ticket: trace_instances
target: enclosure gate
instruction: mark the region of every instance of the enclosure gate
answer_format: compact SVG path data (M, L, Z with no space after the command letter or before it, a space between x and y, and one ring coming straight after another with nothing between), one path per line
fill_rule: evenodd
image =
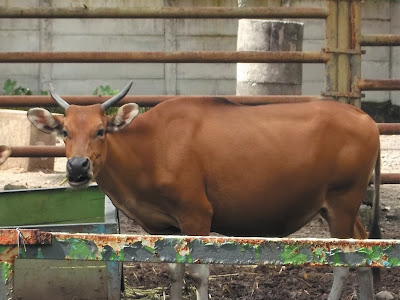
M184 8L180 7L148 8L36 8L0 8L0 18L212 18L315 18L326 19L326 47L320 52L252 52L219 51L183 52L0 52L0 63L76 63L113 62L136 63L140 62L159 63L293 63L325 63L326 87L321 96L225 96L232 101L252 105L266 103L315 101L321 99L334 99L361 107L362 90L400 90L400 79L377 80L361 78L361 46L400 46L400 35L361 35L361 0L328 0L327 8L259 7L224 8ZM393 267L400 266L400 240L388 240L279 239L159 236L109 235L54 233L41 232L37 230L0 230L0 300L13 298L13 272L14 260L28 258L86 260L163 262L196 263L273 264L349 266L370 266ZM33 106L54 106L49 96L0 96L0 107ZM52 157L66 155L63 147L12 147L12 157ZM129 102L135 102L142 106L153 106L173 96L127 96L119 105ZM72 104L90 104L102 102L109 97L87 96L62 97ZM400 134L400 124L379 124L380 134ZM400 174L383 174L381 183L400 183Z

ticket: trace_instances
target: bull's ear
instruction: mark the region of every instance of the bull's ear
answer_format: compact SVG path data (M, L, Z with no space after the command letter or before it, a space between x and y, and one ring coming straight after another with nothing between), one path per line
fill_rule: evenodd
M27 112L27 116L31 123L40 130L45 133L53 133L60 134L63 128L62 117L55 117L48 111L42 108L32 108Z
M11 153L11 148L7 146L1 145L0 146L0 165L4 163L10 155Z
M124 105L119 108L117 112L110 120L107 127L107 131L110 132L115 132L124 128L131 123L132 120L138 115L139 111L139 106L135 103L130 103Z

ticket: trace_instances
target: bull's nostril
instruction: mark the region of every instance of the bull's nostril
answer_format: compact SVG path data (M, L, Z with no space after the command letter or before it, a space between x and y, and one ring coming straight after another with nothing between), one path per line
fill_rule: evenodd
M89 163L90 165L89 161L90 160L86 158L83 162L82 165L82 166L84 169L88 169L89 167Z
M69 159L67 162L67 166L66 166L68 173L72 173L71 172L73 168L73 165L71 161Z

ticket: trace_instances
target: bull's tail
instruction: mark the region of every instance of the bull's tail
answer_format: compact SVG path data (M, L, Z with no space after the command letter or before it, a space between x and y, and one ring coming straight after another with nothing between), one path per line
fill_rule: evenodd
M381 233L379 224L380 218L379 214L380 212L380 192L381 170L381 158L380 151L379 149L378 155L375 166L374 175L374 192L372 208L372 214L369 231L369 239L380 239L381 237Z
M379 224L380 216L379 217L380 211L380 192L381 170L381 159L380 150L379 150L375 166L374 175L374 192L372 208L372 215L370 223L369 234L369 239L381 239L381 232ZM373 280L376 285L379 285L381 282L380 268L372 268Z

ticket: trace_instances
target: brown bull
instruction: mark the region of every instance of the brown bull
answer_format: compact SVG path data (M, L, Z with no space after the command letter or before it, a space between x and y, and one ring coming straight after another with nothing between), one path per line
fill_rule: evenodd
M11 150L10 147L4 145L0 145L0 165L2 165L7 159L10 155L11 154Z
M65 117L54 116L46 110L38 108L28 111L28 117L35 126L48 133L55 132L64 135L68 160L67 169L69 182L72 187L85 187L94 179L116 206L151 234L209 235L211 231L226 235L247 236L284 237L298 230L319 213L329 222L331 236L338 238L368 238L367 234L358 217L358 211L371 175L376 166L376 183L379 183L379 133L376 123L367 115L353 106L327 101L297 104L284 104L253 106L241 106L220 98L191 100L185 99L173 99L162 103L145 113L138 115L138 106L134 104L123 105L112 119L104 114L105 110L125 96L130 87L131 82L120 94L104 103L83 107L68 104L60 97L52 92L53 98L67 110ZM360 268L360 290L362 299L373 298L372 276L369 268ZM197 279L198 299L208 299L207 286L208 267L198 265ZM334 268L334 283L329 299L339 299L347 268ZM180 299L184 266L179 264L175 271L171 292L173 299ZM372 231L377 238L379 231L375 214Z

